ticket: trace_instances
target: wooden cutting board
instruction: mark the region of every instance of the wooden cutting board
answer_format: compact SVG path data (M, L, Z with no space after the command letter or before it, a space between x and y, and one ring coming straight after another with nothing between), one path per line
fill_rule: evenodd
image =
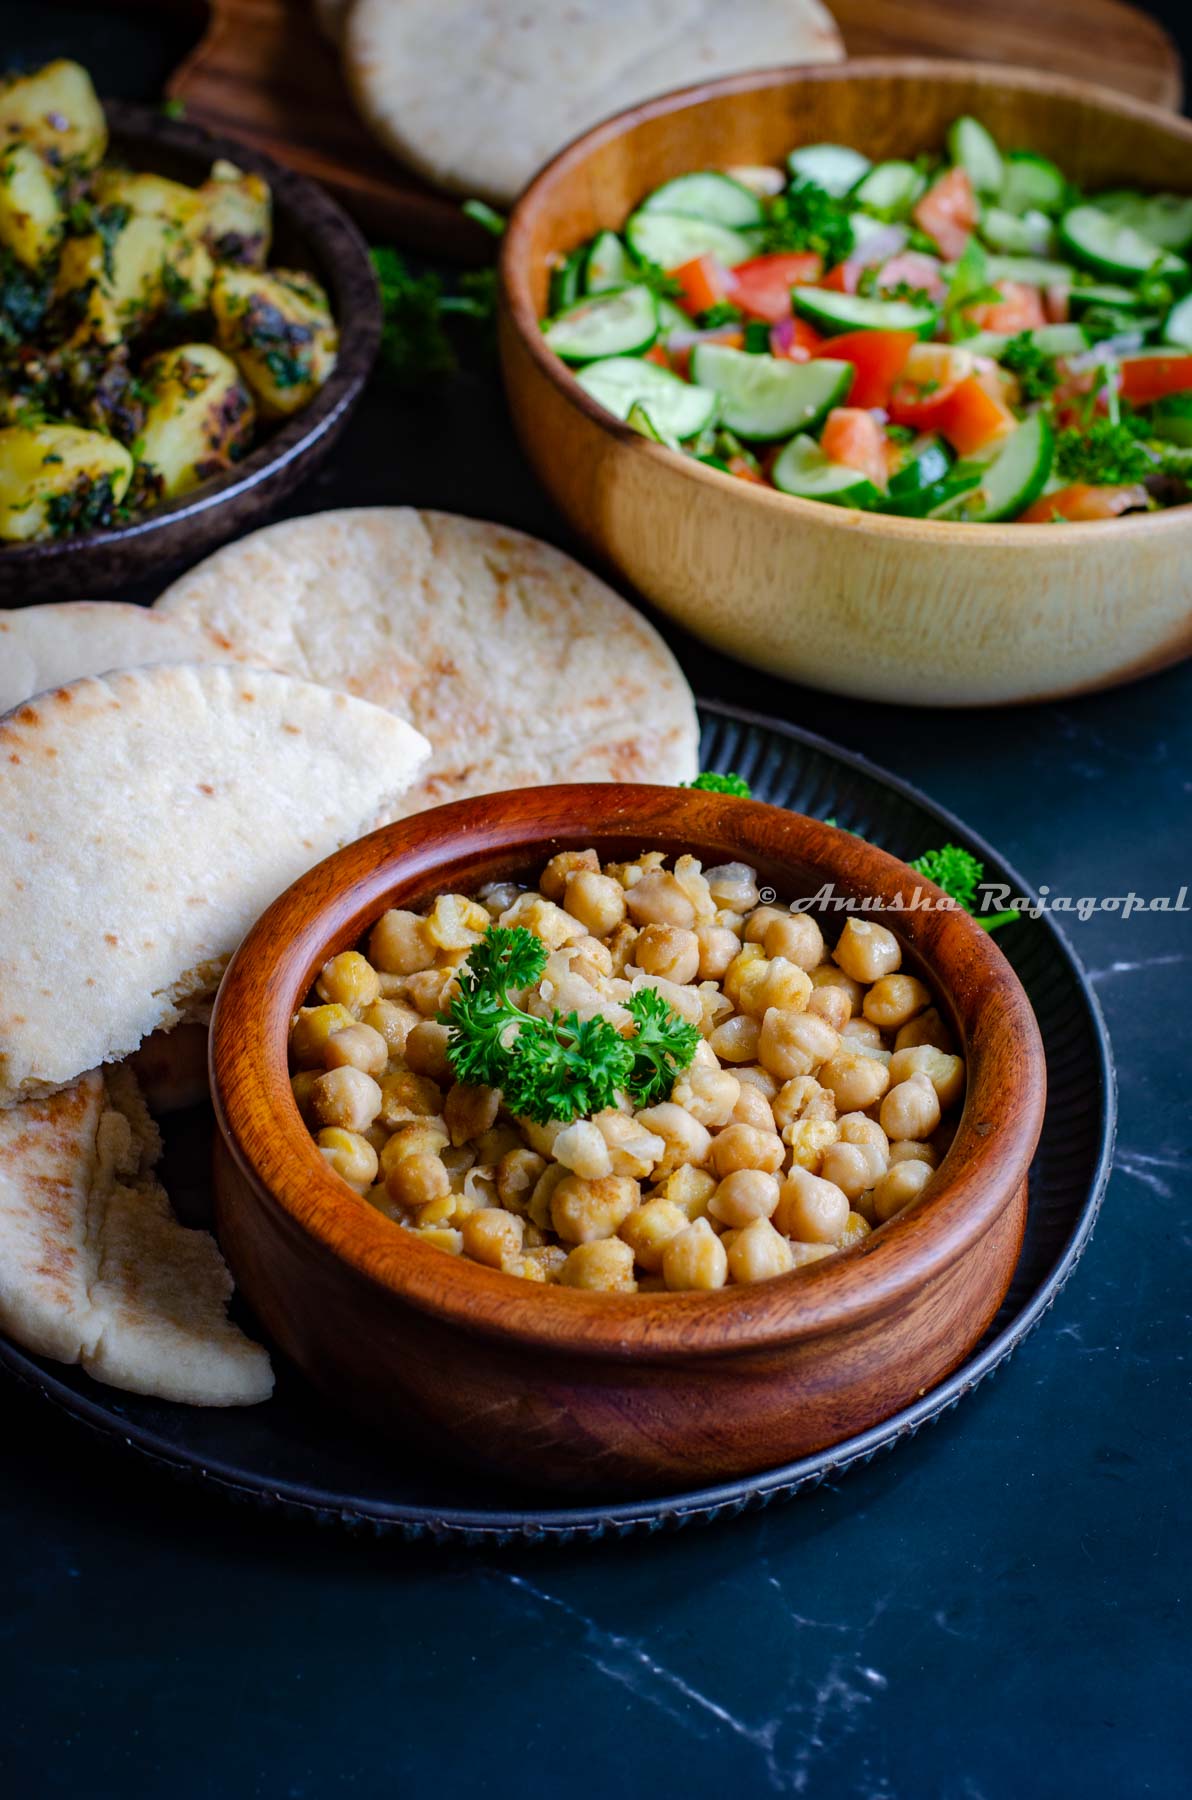
M368 136L353 109L334 48L319 30L310 0L211 0L205 34L168 83L168 93L186 104L188 116L218 132L243 139L329 188L372 235L452 258L482 258L492 241L461 214L457 203L406 171ZM1158 23L1121 0L828 0L850 55L929 54L1034 66L1111 86L1164 107L1178 108L1183 90L1179 58Z

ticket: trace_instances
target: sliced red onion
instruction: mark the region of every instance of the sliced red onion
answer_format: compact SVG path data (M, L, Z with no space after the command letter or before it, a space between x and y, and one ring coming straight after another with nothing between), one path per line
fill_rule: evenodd
M788 356L796 341L796 328L793 316L788 316L772 325L770 333L771 352L777 356Z
M873 231L866 230L857 240L848 260L864 268L878 262L883 262L901 252L909 241L909 231L904 225L875 223Z
M1078 353L1066 359L1068 369L1072 372L1078 374L1093 370L1107 361L1133 354L1142 348L1144 341L1144 333L1132 330L1104 339L1087 351Z
M698 343L712 341L722 341L733 336L740 336L741 326L730 324L712 328L676 328L667 334L665 341L665 347L668 351L677 353L693 349Z

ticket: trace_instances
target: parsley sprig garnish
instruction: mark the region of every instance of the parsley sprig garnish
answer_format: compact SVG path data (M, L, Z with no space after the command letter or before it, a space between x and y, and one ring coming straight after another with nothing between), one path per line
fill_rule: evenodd
M1000 358L1002 365L1017 377L1023 402L1044 401L1053 393L1059 381L1059 374L1055 358L1039 348L1033 341L1029 331L1024 331L1011 338L1001 351Z
M971 853L959 846L949 844L930 850L908 864L909 868L942 889L966 911L973 915L980 926L988 932L1019 919L1019 914L1015 909L985 916L977 913L977 897L984 875L984 864Z
M679 784L697 790L748 798L752 795L750 785L744 778L733 772L719 773L712 771L703 771L691 783Z
M1156 460L1139 440L1134 430L1125 421L1097 420L1085 429L1070 428L1060 432L1056 439L1055 466L1060 476L1069 481L1112 486L1134 484L1157 472Z
M760 249L766 253L785 251L816 251L829 267L846 259L854 246L854 233L847 205L813 182L804 180L794 182L785 193L769 203Z
M448 1026L448 1057L458 1081L500 1088L508 1111L542 1124L588 1117L615 1104L618 1094L626 1093L637 1108L668 1098L679 1073L691 1063L701 1039L696 1027L677 1015L658 991L643 987L625 1003L637 1031L627 1038L602 1014L582 1021L576 1012L543 1016L527 1012L515 996L540 980L548 957L545 944L526 928L492 926L469 954L457 977L459 992L439 1021Z

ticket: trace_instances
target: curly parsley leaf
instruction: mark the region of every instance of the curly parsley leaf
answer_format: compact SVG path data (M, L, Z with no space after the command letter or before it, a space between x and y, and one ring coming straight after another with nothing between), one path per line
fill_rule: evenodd
M680 1072L692 1062L701 1039L697 1027L674 1012L660 993L649 987L639 990L625 1003L637 1026L635 1036L627 1041L632 1058L628 1087L638 1106L648 1106L668 1099Z
M986 916L976 914L978 893L984 874L984 863L960 846L948 844L937 849L929 850L907 864L910 869L938 886L966 911L973 915L984 930L990 931L1017 920L1020 915L1014 910Z
M741 776L733 772L719 773L712 771L704 771L691 782L679 785L697 790L748 798L752 796L749 783Z
M1055 358L1042 350L1033 342L1029 331L1023 331L1010 339L1001 352L1000 359L1002 365L1017 377L1023 402L1044 401L1053 393L1059 381L1059 374Z
M846 259L854 247L854 233L847 205L812 181L794 181L787 191L770 202L760 248L765 253L784 251L815 251L823 257L826 265L831 266Z
M1108 486L1128 485L1141 481L1156 472L1156 460L1140 441L1128 423L1098 419L1086 429L1068 428L1057 434L1055 453L1055 469L1066 481Z

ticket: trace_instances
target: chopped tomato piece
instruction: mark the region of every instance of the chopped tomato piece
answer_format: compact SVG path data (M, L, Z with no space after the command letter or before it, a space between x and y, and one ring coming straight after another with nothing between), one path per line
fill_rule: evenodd
M1094 486L1082 483L1076 483L1041 497L1020 516L1020 523L1049 523L1058 518L1071 522L1087 522L1115 517L1124 512L1147 507L1146 489L1140 485L1122 486Z
M741 479L761 485L769 485L765 478L749 459L744 456L736 455L729 458L727 466L729 473Z
M815 284L823 272L823 259L814 252L766 254L738 264L732 272L735 302L752 317L774 324L791 313L791 287L797 284Z
M947 381L932 387L909 379L896 384L891 393L887 407L892 423L908 426L920 432L941 431L943 418L960 381Z
M1061 282L1048 285L1043 291L1043 302L1048 323L1068 323L1070 316L1070 307L1071 289L1069 283Z
M886 439L883 429L869 412L862 408L850 406L830 410L823 428L820 443L825 456L832 462L839 463L864 473L875 486L885 489L887 482Z
M794 361L806 361L819 352L824 341L820 334L806 321L799 317L788 317L777 322L772 328L770 335L770 351L774 356Z
M816 352L819 356L853 363L855 374L848 398L849 407L885 407L893 385L902 372L911 349L918 339L912 331L860 330L839 335L828 341Z
M851 294L856 292L864 266L861 262L846 261L836 265L832 270L821 279L818 285L825 290Z
M948 289L942 274L942 266L938 258L919 251L904 251L883 264L878 275L878 288L894 287L904 283L911 288L923 290L935 302L942 301Z
M951 169L931 186L914 207L913 216L916 224L935 241L945 259L954 260L960 256L978 221L978 208L970 180L964 169L958 166Z
M1121 394L1130 404L1143 405L1173 393L1192 389L1192 355L1177 353L1169 355L1124 358L1121 363Z
M997 301L979 303L963 309L965 318L981 330L1014 335L1020 332L1040 328L1048 321L1039 290L1026 284L1010 281L1004 281L996 285L1001 298Z
M644 355L643 360L651 362L661 367L669 370L671 366L671 360L662 344L655 343Z
M900 383L892 392L888 410L894 423L908 425L920 431L934 430L944 435L960 455L970 455L1008 434L1018 423L1009 408L985 387L979 375L972 374L929 393L909 383Z
M703 254L669 272L682 289L678 303L693 316L703 313L721 301L734 299L734 284L731 272L718 263L711 254Z

